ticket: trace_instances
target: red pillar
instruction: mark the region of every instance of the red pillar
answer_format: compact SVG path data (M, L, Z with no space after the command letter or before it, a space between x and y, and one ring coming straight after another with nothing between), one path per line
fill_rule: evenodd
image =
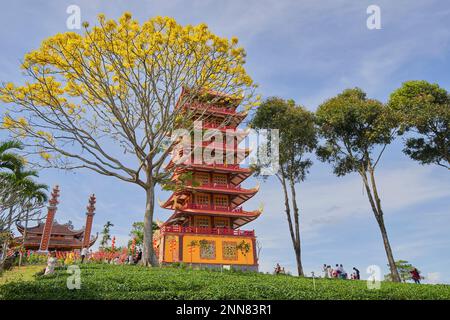
M86 217L86 222L84 235L83 240L83 247L84 247L88 248L89 246L92 227L93 219L95 212L95 210L96 198L94 194L90 196L89 203L89 204L87 208Z
M54 219L57 209L58 199L60 190L58 185L56 185L53 190L51 194L51 199L49 200L48 213L46 219L46 221L41 239L40 248L41 251L47 251L49 245L51 233L52 228Z

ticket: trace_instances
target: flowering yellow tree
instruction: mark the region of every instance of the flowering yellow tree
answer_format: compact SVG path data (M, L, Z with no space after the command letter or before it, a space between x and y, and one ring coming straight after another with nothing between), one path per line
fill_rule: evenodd
M141 24L132 18L131 14L126 13L118 21L110 20L99 14L97 26L91 27L84 22L82 34L70 32L55 35L43 41L40 48L27 54L22 65L28 81L21 85L5 82L0 89L1 99L9 105L3 116L2 125L23 141L28 151L38 155L40 166L67 169L87 168L101 174L139 185L146 193L143 264L156 264L152 246L152 226L154 206L154 187L168 176L162 166L171 148L164 148L164 141L173 129L189 119L189 115L179 116L184 104L206 92L221 92L226 99L239 99L245 109L256 105L255 85L244 69L245 51L239 46L236 38L228 39L215 36L205 24L180 26L174 19L166 17L155 17ZM177 100L183 90L183 99Z

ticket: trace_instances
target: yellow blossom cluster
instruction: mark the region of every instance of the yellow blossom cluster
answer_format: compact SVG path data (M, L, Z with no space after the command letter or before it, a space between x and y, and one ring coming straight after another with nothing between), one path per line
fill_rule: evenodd
M77 128L83 125L89 128L97 127L103 120L103 127L118 125L117 113L122 112L129 117L147 108L151 99L160 99L161 90L185 87L226 93L229 99L238 99L246 103L246 107L255 107L259 100L252 95L256 86L244 67L246 54L243 48L238 46L238 39L234 37L230 39L218 36L212 33L205 24L181 26L173 18L157 16L141 23L134 19L130 13L125 13L116 21L108 19L102 13L98 17L98 25L91 27L84 23L84 33L67 32L57 34L43 41L40 47L25 56L22 68L31 80L20 86L9 83L0 88L0 100L15 105L16 114L25 111L29 114L38 116L46 125L39 128L30 128L25 119L14 119L8 116L3 119L3 127L10 129L27 128L24 132L35 138L40 138L53 142L53 135L42 128L56 127L58 122L68 122L57 129Z

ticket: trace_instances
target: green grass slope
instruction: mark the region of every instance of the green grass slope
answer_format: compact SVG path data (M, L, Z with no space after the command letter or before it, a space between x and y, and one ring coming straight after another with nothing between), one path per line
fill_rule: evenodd
M380 290L368 290L365 281L320 279L315 279L315 290L312 279L301 278L288 276L276 276L263 274L191 270L172 268L148 268L137 266L119 266L99 264L90 264L81 266L81 288L71 290L67 289L67 279L70 275L64 270L60 270L53 276L36 276L34 281L17 280L0 285L0 299L225 299L382 299L450 299L450 286L444 285L429 285L399 284L382 282Z

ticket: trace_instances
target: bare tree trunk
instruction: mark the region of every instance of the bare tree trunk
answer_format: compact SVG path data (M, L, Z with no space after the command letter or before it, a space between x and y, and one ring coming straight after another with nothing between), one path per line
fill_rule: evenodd
M293 210L295 227L295 234L296 238L295 249L297 265L298 273L299 276L304 276L304 274L301 259L301 241L300 237L299 220L299 210L297 204L296 198L296 194L294 182L292 177L291 177L289 183L290 181L290 186L293 206Z
M154 184L152 183L148 185L146 192L146 204L144 222L143 250L141 263L146 266L157 266L158 264L154 250L153 245L153 218L155 198L154 189Z
M368 198L372 208L373 212L378 224L379 228L381 232L386 253L391 274L392 281L397 282L401 282L401 280L397 269L388 237L386 228L384 222L383 212L381 208L381 201L378 194L375 181L374 172L373 168L370 168L371 184L370 185L365 171L360 172L361 176L362 176Z
M300 250L299 246L296 244L300 243L298 242L295 234L291 216L289 200L288 192L286 184L286 181L284 177L284 173L283 171L281 177L278 177L282 186L284 195L285 209L286 215L288 222L289 229L293 246L296 257L297 266L298 274L299 276L303 276L303 271L301 263L301 259Z
M10 207L9 212L7 225L6 232L7 237L5 237L2 248L2 254L0 260L0 264L2 268L7 257L7 251L9 240L9 235L11 228L13 211L13 207Z
M7 240L6 237L2 245L2 254L0 258L0 265L4 265L3 264L6 258L7 252L6 253L7 249Z
M286 184L284 178L282 179L280 179L282 186L284 194L285 210L286 215L288 222L289 229L291 237L293 244L295 244L295 235L293 229L292 221L290 212L290 208L288 194Z
M385 249L390 269L392 280L395 282L401 282L400 276L397 269L390 244L385 226L383 217L382 216L378 218L377 219L377 220L382 236Z
M371 166L369 169L370 173L372 188L374 196L377 209L377 213L376 217L382 236L385 248L386 253L388 260L392 278L396 282L402 282L396 266L391 247L388 237L384 221L384 214L381 207L381 201L378 194L374 172L374 170Z
M25 225L22 242L20 253L19 262L19 267L21 267L22 260L23 256L24 245L26 241L27 235L28 222L29 214L29 209L27 209L26 214Z

